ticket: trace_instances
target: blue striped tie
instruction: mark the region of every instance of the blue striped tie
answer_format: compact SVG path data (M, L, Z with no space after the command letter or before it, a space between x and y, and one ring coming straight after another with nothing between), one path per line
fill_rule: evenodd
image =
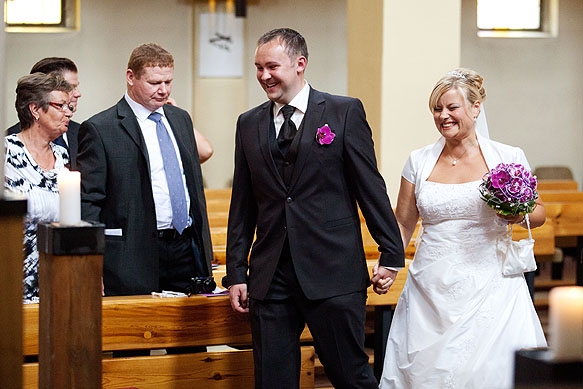
M165 126L161 119L161 114L157 112L152 112L148 118L156 123L156 132L163 160L164 168L170 196L172 212L172 223L175 229L181 234L187 225L188 219L188 214L186 204L186 199L180 167L175 149L171 139Z

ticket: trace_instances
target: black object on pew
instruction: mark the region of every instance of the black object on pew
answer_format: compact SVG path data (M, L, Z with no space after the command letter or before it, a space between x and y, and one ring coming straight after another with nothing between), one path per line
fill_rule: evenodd
M190 296L193 294L211 294L216 289L217 285L212 276L207 277L195 277L191 279L187 288L187 295Z
M514 376L515 389L538 388L550 389L555 388L567 389L572 388L583 388L583 360L555 360L552 356L552 351L548 348L530 348L517 351L515 355L515 378Z

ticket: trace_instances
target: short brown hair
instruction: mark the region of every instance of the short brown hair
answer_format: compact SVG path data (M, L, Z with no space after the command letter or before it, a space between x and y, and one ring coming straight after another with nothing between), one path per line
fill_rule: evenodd
M302 56L308 59L308 51L307 44L303 36L298 32L289 28L277 28L279 29L274 29L265 33L258 39L257 46L261 46L275 40L280 42L289 58L293 59L296 57Z
M54 91L60 91L69 93L74 89L63 77L55 73L47 74L39 72L27 75L20 78L17 83L16 94L16 99L15 106L22 129L27 129L31 127L35 120L29 108L29 104L36 104L46 112L49 105L49 94Z
M129 59L127 67L135 74L136 78L140 78L143 72L146 67L173 67L174 65L173 55L156 43L146 43L135 48L132 52Z

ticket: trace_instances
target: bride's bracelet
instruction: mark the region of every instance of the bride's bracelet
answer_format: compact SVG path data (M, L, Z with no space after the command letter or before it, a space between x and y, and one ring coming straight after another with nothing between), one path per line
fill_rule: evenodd
M524 225L526 221L526 216L525 218L524 214L522 220L518 223L516 224L523 225Z

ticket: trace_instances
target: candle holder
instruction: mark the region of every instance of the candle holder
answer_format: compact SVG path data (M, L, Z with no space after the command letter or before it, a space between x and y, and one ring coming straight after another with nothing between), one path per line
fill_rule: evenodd
M101 337L102 269L103 252L105 247L104 224L84 222L82 226L63 226L59 223L38 224L37 241L39 253L39 388L77 388L101 389L102 350Z
M514 379L515 389L524 389L543 388L547 389L558 388L565 389L576 388L580 389L583 385L583 359L567 360L560 360L553 357L553 351L549 348L530 348L517 351L515 355L515 374Z

